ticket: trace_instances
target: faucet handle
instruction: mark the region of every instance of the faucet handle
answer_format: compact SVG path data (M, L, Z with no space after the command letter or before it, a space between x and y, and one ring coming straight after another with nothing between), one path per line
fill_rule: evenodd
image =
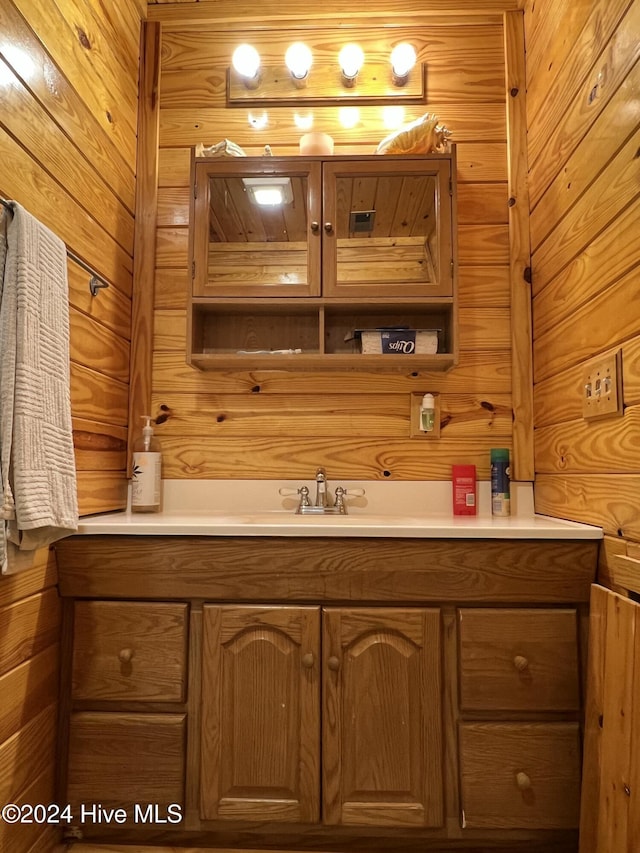
M309 490L307 486L304 485L297 489L293 489L284 487L278 489L279 494L282 496L287 496L300 495L300 503L298 508L311 505L309 497Z
M360 497L366 495L365 489L358 488L356 489L344 489L343 492L344 495L353 496L358 496Z

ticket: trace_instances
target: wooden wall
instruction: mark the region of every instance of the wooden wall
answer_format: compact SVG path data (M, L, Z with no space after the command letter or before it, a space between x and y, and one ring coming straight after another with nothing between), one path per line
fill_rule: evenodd
M0 196L16 200L63 239L69 249L98 271L111 285L94 299L88 293L89 276L74 261L68 263L71 337L71 387L80 510L83 514L122 507L126 499L126 453L134 214L139 37L140 21L147 8L143 0L116 0L109 4L71 0L36 4L31 0L0 0ZM34 567L14 577L0 577L0 802L50 802L53 798L59 627L59 605L53 552L41 551L36 555ZM48 853L58 833L35 825L11 826L0 822L0 849L18 853Z
M640 539L640 288L637 281L640 258L640 127L638 121L638 93L640 85L640 0L609 0L596 3L576 3L571 0L537 0L526 6L528 147L533 283L536 478L535 495L538 512L601 525L608 536L618 539L606 545L620 553L627 541ZM622 349L624 415L589 423L582 418L582 371L591 357Z
M162 23L158 205L152 414L168 416L157 431L163 445L165 473L168 478L308 478L322 464L331 478L449 479L452 461L476 463L480 477L488 477L490 447L511 445L512 421L507 144L502 3L433 3L424 14L404 0L391 4L375 0L351 11L347 23L334 4L312 6L271 0L257 5L206 1L149 5L149 19ZM460 364L448 373L407 374L200 373L185 365L189 146L230 138L251 154L260 154L267 143L275 154L297 154L299 136L292 107L269 109L267 129L250 127L247 110L225 107L224 80L234 46L247 39L256 45L267 62L281 62L288 43L304 38L320 61L327 61L346 40L358 40L367 55L382 61L394 43L410 39L427 65L428 105L406 107L406 122L432 111L452 130L458 147L460 294ZM314 108L314 127L333 134L337 153L371 153L386 134L379 107L362 107L360 124L351 131L341 128L335 107ZM410 439L410 395L428 391L442 394L442 428L439 442ZM472 15L432 11L455 7Z

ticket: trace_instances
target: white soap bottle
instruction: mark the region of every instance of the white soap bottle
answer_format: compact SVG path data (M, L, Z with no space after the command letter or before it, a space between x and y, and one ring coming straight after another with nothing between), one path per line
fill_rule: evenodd
M161 508L162 488L162 460L159 441L155 438L151 424L151 416L143 416L146 422L141 435L134 443L133 450L131 505L132 512L159 512Z

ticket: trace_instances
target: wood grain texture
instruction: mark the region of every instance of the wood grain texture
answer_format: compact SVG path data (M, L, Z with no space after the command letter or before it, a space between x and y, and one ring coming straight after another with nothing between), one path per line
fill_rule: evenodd
M181 714L140 714L84 712L72 714L69 749L69 777L66 795L77 811L82 803L99 803L108 808L126 808L130 824L134 823L133 803L158 804L162 815L170 803L182 804L184 797L184 756L185 716Z
M72 680L72 697L77 700L101 700L183 702L186 694L187 605L156 604L129 602L76 602L74 617L74 646Z
M349 601L402 603L432 601L571 602L587 601L596 570L597 542L521 542L424 540L346 539L266 537L249 538L144 537L132 551L129 537L82 537L61 540L56 546L60 570L60 586L63 596L148 599L154 597L152 589L163 588L163 598L233 599L242 602L332 602Z
M137 79L134 72L121 68L119 63L112 58L110 44L102 38L91 12L84 8L80 14L73 10L73 0L61 8L54 4L42 8L23 0L12 0L28 22L32 29L43 37L46 49L58 66L67 70L79 95L99 121L104 131L112 138L127 161L133 163L135 156L135 108L137 96Z
M12 2L4 3L0 12L2 24L0 34L3 56L8 48L19 43L33 62L33 72L29 77L29 88L39 103L45 105L51 119L41 118L47 124L52 118L75 143L78 149L94 167L96 173L103 178L117 197L122 199L131 215L134 211L134 199L135 171L131 162L124 157L109 133L102 128L99 117L95 116L74 88L72 75L66 73L65 63L60 67L53 61L38 36ZM57 132L52 128L45 127L37 129L44 134Z
M531 258L529 230L529 203L527 177L526 81L524 21L522 12L507 12L504 19L504 38L506 82L509 218L509 262L510 268L512 380L513 388L513 461L511 465L511 477L515 480L535 480L533 423L532 358L532 333L530 280Z
M202 709L201 814L202 819L241 819L286 822L315 822L319 821L320 743L320 615L318 607L246 607L205 605L204 612Z
M58 826L52 825L48 827L38 823L31 823L7 824L3 820L0 824L0 844L3 850L9 850L13 853L63 853L62 847L57 846L61 834ZM52 766L37 776L34 781L21 791L19 796L13 798L14 803L31 805L55 803L55 790Z
M470 828L491 827L567 828L578 825L580 800L580 739L578 723L463 723L460 727L462 800L466 826ZM525 779L521 782L517 781L520 773Z
M460 609L458 613L460 636L460 703L462 711L555 711L578 710L580 706L576 610L523 610L489 609Z
M197 13L185 17L184 8L179 1L166 7L163 3L150 4L149 12L151 20L158 20L173 28L197 28L205 24L221 22L241 23L245 27L253 24L259 26L268 21L276 25L282 17L298 27L304 22L316 25L320 21L335 21L343 12L340 2L333 2L319 10L314 10L314 15L310 17L301 13L300 8L290 3L277 3L270 0L259 15L251 4L232 3L200 4ZM450 14L457 16L477 15L481 17L502 12L506 8L518 8L517 0L484 0L480 4L474 0L432 0L423 20L428 23L432 16ZM388 15L388 6L376 0L367 11L353 10L354 17L363 19L380 18L386 19ZM412 20L416 17L415 5L405 0L396 0L394 7L394 17Z
M637 512L638 449L632 436L639 390L636 376L640 341L640 317L632 281L639 259L635 234L637 229L638 145L637 127L630 115L638 83L638 3L580 4L546 2L526 5L528 124L533 255L534 390L536 429L536 466L535 503L538 512L602 525L607 534L634 541L639 535ZM625 415L596 424L590 432L579 408L584 392L579 378L589 359L618 345L624 349Z
M141 43L140 86L139 94L136 205L136 248L133 280L134 296L131 320L132 338L130 361L129 434L128 459L131 455L133 442L138 434L141 418L149 413L152 364L151 321L154 297L155 235L157 212L157 164L160 75L160 25L147 23L143 27Z
M535 500L536 512L570 520L577 520L601 526L607 534L627 537L632 540L640 540L640 522L635 503L640 485L640 475L612 473L604 474L582 474L574 473L570 477L563 474L538 474L536 479Z
M0 798L3 803L9 803L43 773L54 764L56 743L55 736L57 703L43 707L38 715L33 718L9 739L0 745Z
M58 640L60 627L60 608L57 590L53 588L8 605L0 610L0 623L7 628L3 630L2 645L0 649L0 673L5 673L42 651Z
M580 833L580 853L598 853L598 829L601 817L599 809L601 777L602 751L602 729L601 722L604 705L604 690L608 600L611 594L602 587L594 585L591 592L589 627L589 640L585 710L583 766L581 804Z
M324 676L323 709L323 814L326 823L388 826L437 827L443 824L442 723L440 703L440 614L438 610L361 609L355 610L327 608L324 612L323 672ZM365 694L372 704L368 708L361 702Z

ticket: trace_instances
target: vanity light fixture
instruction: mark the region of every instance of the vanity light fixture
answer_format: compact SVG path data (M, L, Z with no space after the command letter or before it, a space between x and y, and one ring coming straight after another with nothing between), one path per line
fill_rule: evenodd
M399 44L392 50L390 58L392 69L393 84L397 86L404 86L408 82L410 73L416 62L417 57L416 52L411 44L405 42Z
M244 85L249 89L256 89L260 82L260 57L258 52L252 45L246 44L241 44L235 50L232 57L232 64L233 68L242 80Z
M307 84L307 80L313 59L311 51L308 46L301 42L294 42L287 50L285 56L285 63L291 74L291 78L296 88L304 88Z
M399 102L418 105L426 105L426 63L413 70L417 58L415 48L407 42L396 45L391 52L390 61L365 60L364 52L359 45L352 43L345 45L336 57L313 57L311 49L303 42L295 42L286 51L283 64L277 65L266 65L260 61L259 53L252 45L242 44L234 51L231 67L227 69L227 106L249 108L275 106L324 106L332 104L342 106L352 103L359 105L380 105Z
M357 77L364 63L364 53L361 47L353 42L344 46L339 53L339 62L342 74L342 82L345 87L350 88L355 86Z
M242 178L243 183L251 201L258 206L280 206L291 203L293 199L293 194L291 180L288 176L272 176L268 177L250 177Z

